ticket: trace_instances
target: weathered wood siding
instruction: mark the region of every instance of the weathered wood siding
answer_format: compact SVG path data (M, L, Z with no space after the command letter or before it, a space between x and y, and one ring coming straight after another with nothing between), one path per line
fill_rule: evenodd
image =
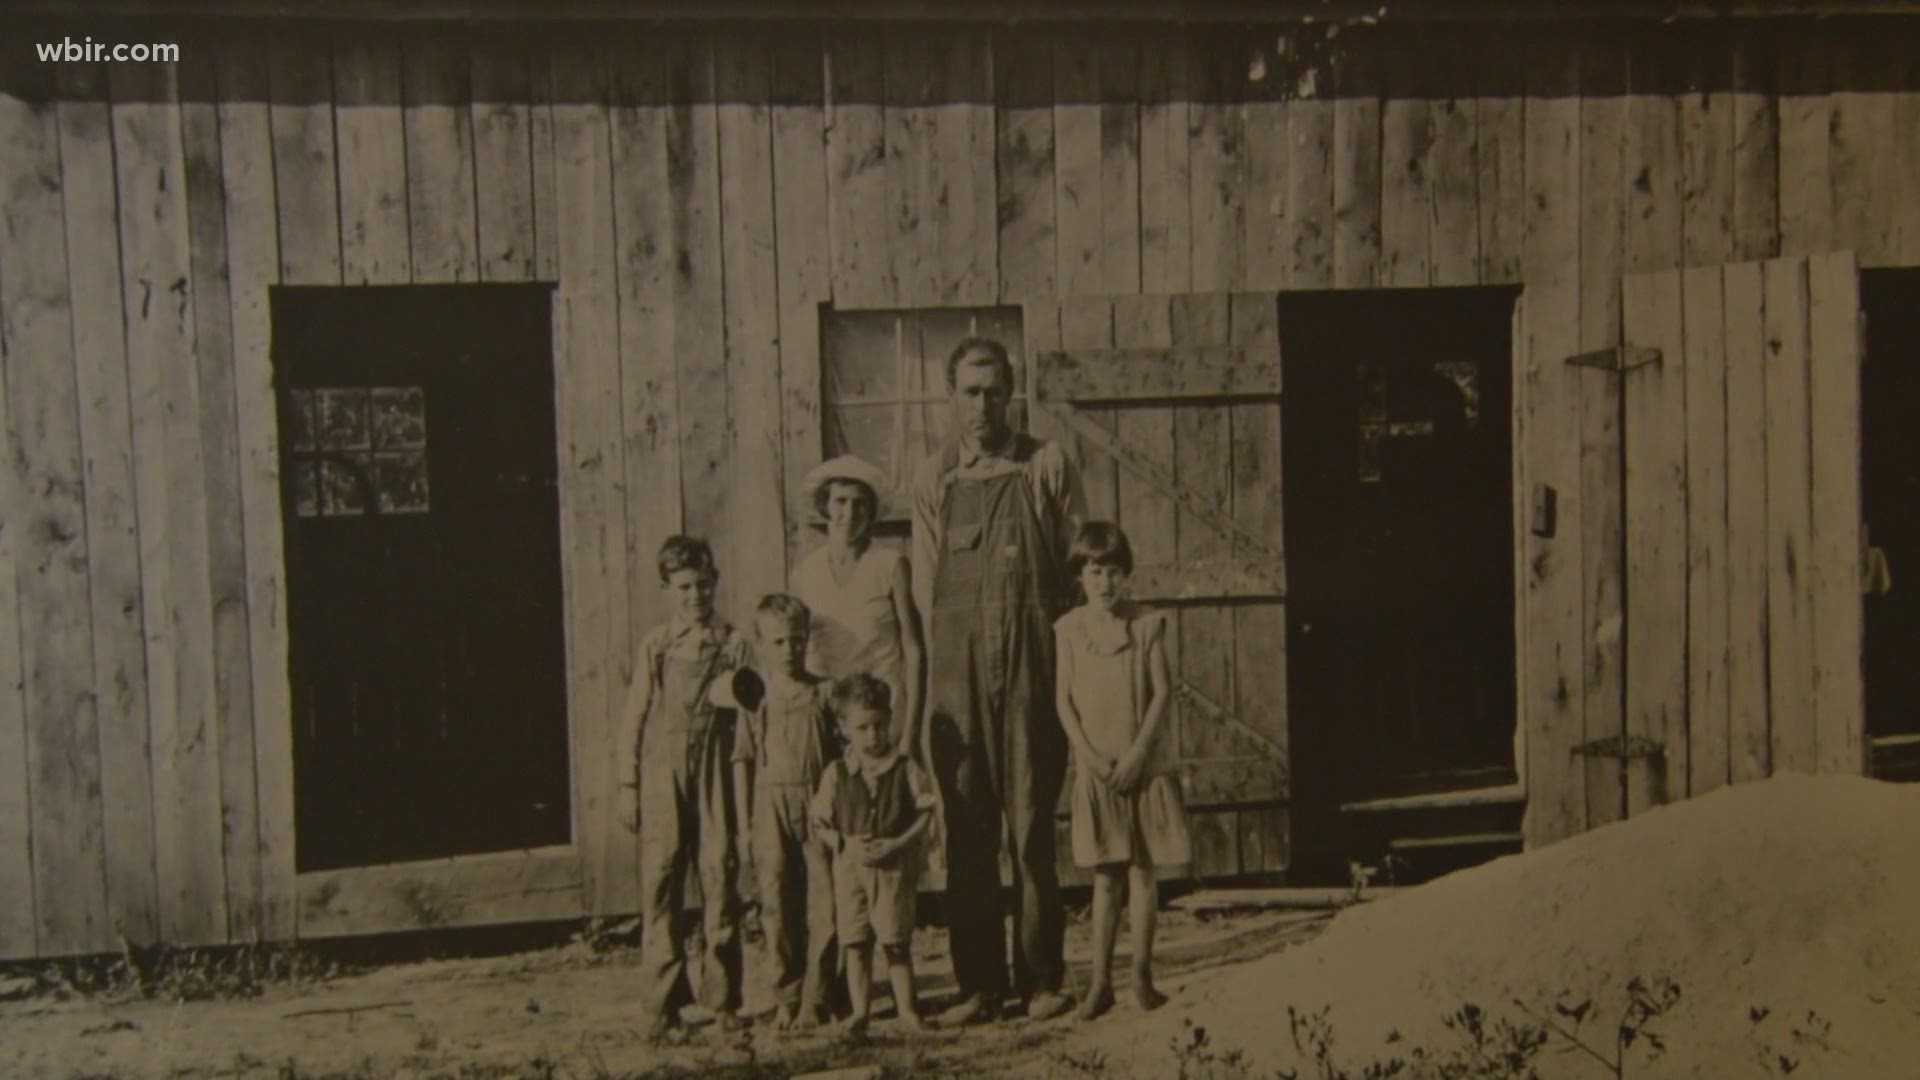
M128 26L126 40L181 40L189 61L176 67L0 65L0 437L0 956L73 953L139 940L224 942L408 925L424 917L380 892L437 880L481 882L432 906L454 922L630 910L636 899L628 745L618 720L636 635L664 615L650 565L659 539L682 528L716 537L725 609L741 612L810 540L782 493L821 455L819 307L1022 304L1030 355L1061 347L1075 298L1099 296L1117 315L1089 345L1179 345L1184 331L1112 298L1346 287L1524 283L1515 383L1516 492L1558 491L1559 532L1535 537L1517 512L1522 757L1534 843L1566 835L1658 797L1609 763L1582 764L1570 746L1697 709L1714 732L1683 764L1696 789L1765 772L1775 733L1751 720L1777 689L1754 679L1768 652L1820 633L1819 607L1756 633L1750 591L1774 570L1765 536L1808 526L1747 498L1773 461L1754 433L1783 407L1837 418L1843 398L1777 403L1766 372L1740 370L1735 338L1767 327L1727 327L1724 454L1685 462L1691 486L1724 484L1728 505L1672 502L1727 526L1629 537L1610 513L1626 487L1660 500L1665 481L1621 466L1619 416L1659 407L1561 359L1618 340L1624 274L1849 248L1864 267L1920 263L1920 27L1892 20L1453 31L1418 26L1112 30L908 26L452 28ZM575 843L454 873L424 866L295 879L289 694L267 292L275 283L553 281ZM1621 634L1622 598L1642 578L1686 606L1689 566L1725 565L1728 614L1687 624L1688 654L1647 655ZM1224 405L1214 424L1151 408L1115 420L1169 462L1203 453L1271 470L1270 449L1230 440ZM1168 522L1137 537L1160 556L1189 554L1170 502L1111 473L1092 478L1103 507ZM1219 827L1212 871L1275 865L1265 814ZM1183 622L1182 637L1227 659L1261 621ZM1700 650L1727 650L1724 686L1688 676ZM1730 271L1719 284L1729 307L1766 284ZM1821 653L1813 693L1847 658ZM1815 534L1812 551L1839 560L1843 541ZM43 28L8 25L16 49ZM1837 463L1779 461L1822 476Z

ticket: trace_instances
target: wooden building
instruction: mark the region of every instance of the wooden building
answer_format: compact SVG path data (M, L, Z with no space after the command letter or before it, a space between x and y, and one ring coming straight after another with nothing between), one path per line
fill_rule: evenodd
M653 552L676 531L714 539L729 612L778 587L814 535L792 492L822 455L855 449L900 475L944 433L942 354L965 332L1002 335L1020 358L1022 422L1074 447L1094 512L1120 520L1140 551L1139 591L1178 610L1176 743L1196 823L1196 876L1324 875L1393 850L1411 861L1545 843L1662 803L1782 770L1899 770L1918 740L1915 475L1920 269L1920 21L1898 4L1596 1L1578 19L1500 0L890 3L797 4L331 0L269 19L237 0L26 0L0 23L0 436L0 957L60 956L152 941L197 945L626 913L638 907L629 752L616 722L638 635L663 617ZM34 44L178 43L177 63L40 62Z

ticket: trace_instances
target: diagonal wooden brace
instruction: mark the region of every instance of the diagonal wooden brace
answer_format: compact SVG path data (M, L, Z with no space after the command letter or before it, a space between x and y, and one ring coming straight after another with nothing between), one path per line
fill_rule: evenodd
M1179 484L1170 472L1091 420L1085 413L1070 404L1056 401L1032 403L1052 416L1075 435L1113 458L1125 468L1177 503L1179 507L1229 538L1235 548L1270 565L1261 568L1270 580L1280 581L1282 560L1263 538L1245 528L1219 507L1197 496L1190 487Z
M1284 770L1288 764L1286 752L1268 736L1231 713L1208 697L1196 687L1184 679L1176 679L1176 693L1214 722L1230 729L1251 742L1262 754L1278 764Z

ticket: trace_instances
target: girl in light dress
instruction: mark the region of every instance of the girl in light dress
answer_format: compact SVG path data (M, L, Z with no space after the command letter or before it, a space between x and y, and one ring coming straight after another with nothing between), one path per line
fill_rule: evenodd
M1125 584L1134 567L1131 548L1122 530L1108 522L1089 522L1077 531L1067 565L1084 592L1084 602L1056 621L1057 712L1071 743L1075 765L1071 804L1071 843L1075 865L1093 871L1094 964L1091 987L1078 1012L1082 1020L1097 1017L1113 1005L1112 958L1117 936L1119 899L1130 890L1133 957L1132 990L1137 1005L1147 1011L1166 1001L1152 983L1151 952L1157 903L1156 868L1184 865L1191 861L1190 841L1181 795L1164 732L1171 701L1171 681L1165 647L1167 616L1143 610L1125 598Z

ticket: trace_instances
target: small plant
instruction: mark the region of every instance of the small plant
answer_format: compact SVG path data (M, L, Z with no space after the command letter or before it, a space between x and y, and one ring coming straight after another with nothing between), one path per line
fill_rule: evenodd
M1441 1078L1498 1078L1502 1080L1538 1080L1534 1060L1549 1040L1548 1032L1540 1025L1518 1024L1504 1018L1489 1019L1486 1013L1476 1005L1468 1003L1443 1019L1443 1024L1463 1041L1450 1057L1437 1063L1434 1069Z
M1062 1051L1054 1055L1062 1073L1088 1077L1103 1077L1107 1074L1108 1058L1106 1053L1097 1049L1092 1049L1081 1052Z
M123 939L121 953L49 962L30 969L34 995L60 1000L94 1000L113 1002L145 999L179 1001L221 1000L256 996L270 985L322 982L341 974L339 967L321 960L316 954L294 943L204 949L161 947L139 948Z
M1810 1049L1831 1053L1836 1049L1831 1041L1832 1023L1809 1009L1803 1019L1790 1025L1787 1034L1787 1046L1783 1048L1773 1042L1766 1025L1772 1014L1770 1009L1761 1004L1749 1008L1749 1020L1754 1040L1757 1064L1770 1076L1791 1076L1804 1064L1806 1051Z
M1559 1019L1538 1016L1522 1002L1513 1002L1518 1008L1575 1049L1602 1065L1618 1080L1628 1075L1628 1052L1637 1042L1647 1047L1650 1056L1656 1058L1664 1053L1666 1045L1663 1036L1653 1028L1653 1023L1677 1005L1681 995L1680 987L1672 979L1662 976L1650 983L1636 975L1627 985L1628 1000L1614 1028L1611 1051L1604 1050L1581 1035L1580 1029L1594 1012L1591 999L1568 1005L1564 996L1553 1008Z
M1213 1045L1204 1026L1196 1026L1189 1020L1183 1020L1183 1033L1172 1040L1172 1047L1176 1059L1178 1080L1230 1080L1247 1075L1243 1052L1237 1049L1219 1049Z

